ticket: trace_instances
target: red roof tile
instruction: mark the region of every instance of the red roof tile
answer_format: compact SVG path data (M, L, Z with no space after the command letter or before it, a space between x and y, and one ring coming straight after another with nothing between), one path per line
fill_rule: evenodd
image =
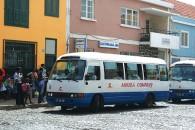
M176 13L182 15L180 16L184 16L190 18L195 19L195 6L188 4L175 0L164 0L164 1L174 4L173 13Z

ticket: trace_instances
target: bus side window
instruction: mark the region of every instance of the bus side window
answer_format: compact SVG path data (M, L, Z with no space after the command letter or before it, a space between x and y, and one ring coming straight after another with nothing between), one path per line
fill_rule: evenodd
M88 68L88 72L87 73L89 76L89 80L100 80L100 67L98 66L89 66Z
M118 69L117 74L117 79L122 80L120 79L124 79L124 77L123 64L121 63L117 63L117 71Z
M138 72L138 76L139 76L142 81L143 79L143 74L142 65L141 64L137 64ZM147 76L146 78L144 73L144 79L147 78ZM145 74L145 71L144 72Z
M100 66L95 66L95 74L97 78L97 80L100 80Z
M144 64L144 78L147 80L159 80L159 69L158 65L152 64Z
M105 78L106 79L116 79L120 80L124 79L124 78L123 63L111 62L104 62L104 70L105 76L104 74Z
M126 79L129 80L140 80L139 72L138 69L138 65L134 63L125 63L125 71Z
M160 65L160 80L163 81L168 81L168 77L166 65Z

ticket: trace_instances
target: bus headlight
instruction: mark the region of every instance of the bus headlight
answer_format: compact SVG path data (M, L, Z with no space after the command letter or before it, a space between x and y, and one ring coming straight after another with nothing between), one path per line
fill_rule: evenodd
M71 94L70 97L73 98L84 98L84 94L82 93L74 93L76 94Z
M53 93L48 93L48 96L53 96Z
M172 93L172 90L170 90L168 91Z

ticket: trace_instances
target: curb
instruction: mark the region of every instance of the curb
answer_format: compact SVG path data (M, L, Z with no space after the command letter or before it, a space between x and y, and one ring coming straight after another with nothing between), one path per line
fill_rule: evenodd
M0 110L15 110L20 109L33 108L46 107L53 107L55 106L51 106L47 104L28 104L30 105L26 105L26 107L21 106L23 105L19 106L15 105L14 106L12 105L0 106Z

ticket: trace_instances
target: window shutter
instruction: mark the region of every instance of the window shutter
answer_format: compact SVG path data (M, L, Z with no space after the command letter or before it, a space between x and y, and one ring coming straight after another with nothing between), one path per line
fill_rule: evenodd
M50 16L59 17L59 0L45 0L45 16Z
M52 6L51 2L53 1L49 0L45 0L45 14L46 16L51 14L51 4Z
M5 23L3 24L7 25L21 27L28 27L29 25L29 0L5 0L5 15L4 19Z
M29 0L21 0L21 25L25 27L29 27Z
M53 14L54 16L59 17L59 0L53 0Z
M13 10L14 16L14 20L13 23L14 21L14 25L19 26L21 23L21 7L20 0L14 0L14 12Z
M4 24L7 25L13 25L14 24L13 21L14 17L13 12L13 7L14 5L13 0L5 0L5 4L4 19Z

